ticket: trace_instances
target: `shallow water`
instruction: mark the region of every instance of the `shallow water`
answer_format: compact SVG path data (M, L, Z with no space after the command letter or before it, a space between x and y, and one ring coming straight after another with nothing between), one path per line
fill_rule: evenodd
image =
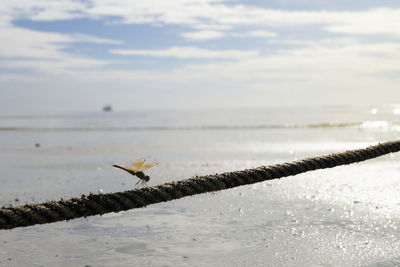
M398 154L393 154L359 164L311 172L295 176L208 194L199 195L130 211L0 232L0 266L131 266L222 266L395 266L400 264L399 240L400 208ZM376 109L344 107L180 112L176 111L152 111L79 114L55 116L0 117L0 204L7 206L73 197L92 192L113 192L134 188L135 178L110 166L115 163L124 165L143 157L160 164L147 172L151 177L149 186L199 175L216 173L272 164L362 147L398 138L400 117L393 107L385 106Z

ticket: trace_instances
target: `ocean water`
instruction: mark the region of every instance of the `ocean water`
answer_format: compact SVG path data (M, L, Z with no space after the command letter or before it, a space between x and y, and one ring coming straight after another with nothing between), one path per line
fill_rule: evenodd
M268 266L398 266L400 262L400 171L398 154L392 154L358 164L311 172L299 175L218 192L199 195L130 211L4 231L0 229L0 266ZM112 164L128 165L134 161L143 158L159 164L147 172L150 177L149 186L191 177L268 165L357 148L397 139L400 132L400 108L395 106L361 107L331 106L325 107L268 108L263 109L100 112L53 115L0 116L0 202L1 206L18 205L75 197L92 192L115 192L135 188L136 178L112 167Z

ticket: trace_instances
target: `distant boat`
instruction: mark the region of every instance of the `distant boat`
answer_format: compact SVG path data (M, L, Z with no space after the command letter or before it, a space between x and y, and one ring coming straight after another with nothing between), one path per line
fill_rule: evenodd
M107 106L103 106L103 112L111 112L112 110L112 106L110 105L105 105Z

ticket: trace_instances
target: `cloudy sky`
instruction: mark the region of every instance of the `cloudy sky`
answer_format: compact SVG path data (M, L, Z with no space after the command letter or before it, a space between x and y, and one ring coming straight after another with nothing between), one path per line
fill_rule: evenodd
M400 5L399 1L375 0L350 1L302 0L241 1L237 0L126 0L122 1L110 0L55 1L41 0L0 0L0 114L9 114L100 110L103 105L112 104L116 110L175 108L254 107L297 105L333 105L353 104L370 105L400 103Z

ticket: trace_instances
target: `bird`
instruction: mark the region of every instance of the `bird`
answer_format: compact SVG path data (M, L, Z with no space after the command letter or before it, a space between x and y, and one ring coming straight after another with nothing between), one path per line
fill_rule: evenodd
M112 165L113 167L121 169L129 173L134 176L138 177L139 181L134 185L138 186L143 185L143 186L147 186L147 182L151 179L150 178L147 174L146 176L143 171L155 166L158 163L149 163L145 164L145 159L137 161L133 162L130 167L124 167L116 164Z

